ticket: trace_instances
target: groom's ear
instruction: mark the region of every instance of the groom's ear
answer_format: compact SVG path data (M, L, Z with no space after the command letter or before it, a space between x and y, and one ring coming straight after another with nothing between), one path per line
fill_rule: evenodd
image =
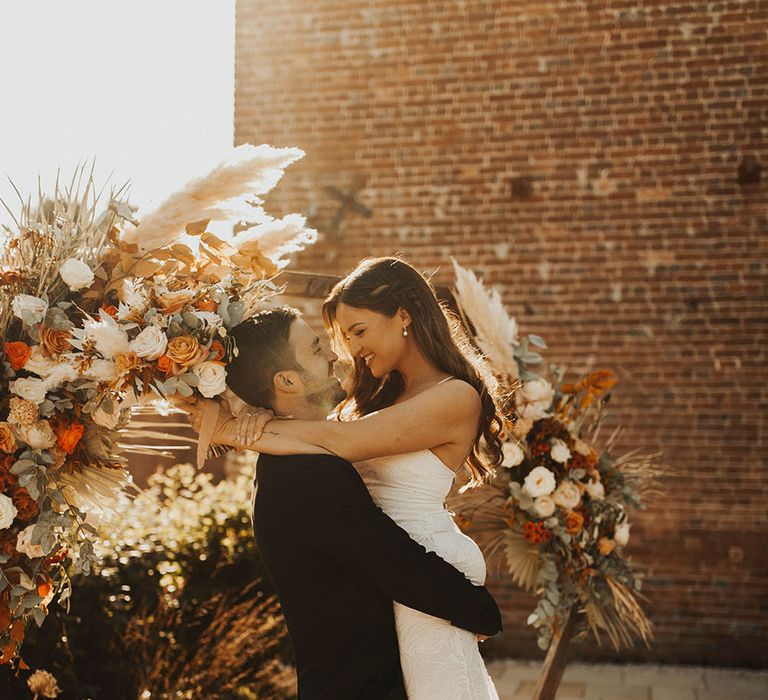
M290 370L284 370L277 373L273 376L273 385L276 392L292 394L303 390L299 375L296 371Z

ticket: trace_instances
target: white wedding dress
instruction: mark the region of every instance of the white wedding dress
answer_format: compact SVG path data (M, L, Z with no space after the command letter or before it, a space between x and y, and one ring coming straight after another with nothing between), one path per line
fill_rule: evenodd
M378 506L429 551L433 551L465 574L474 584L484 584L486 572L484 557L475 542L461 532L444 506L444 501L453 484L454 474L432 451L424 450L416 452L364 461L355 465ZM498 700L498 696L480 653L475 634L453 626L448 622L394 602L394 609L402 670L409 700Z

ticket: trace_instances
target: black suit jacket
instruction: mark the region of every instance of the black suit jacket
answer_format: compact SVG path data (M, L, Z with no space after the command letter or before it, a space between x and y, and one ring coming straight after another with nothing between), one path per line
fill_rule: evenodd
M464 575L435 554L429 553L377 507L352 464L333 455L260 456L257 468L258 485L254 506L254 525L257 543L266 569L282 605L292 643L298 678L299 697L303 700L393 700L406 698L399 658L392 603L396 601L476 633L492 635L501 630L501 613L486 588L473 585Z

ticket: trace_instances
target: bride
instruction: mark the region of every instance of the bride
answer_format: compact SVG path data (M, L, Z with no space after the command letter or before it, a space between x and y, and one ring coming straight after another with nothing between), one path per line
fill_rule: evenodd
M499 434L503 426L493 376L468 341L457 319L440 305L431 286L417 270L399 258L366 259L333 289L323 306L323 319L338 351L354 363L349 394L336 410L338 421L270 420L262 433L263 417L246 416L225 422L227 428L218 431L215 440L270 454L312 453L324 449L354 463L377 504L415 540L459 569L476 585L485 582L485 563L479 547L459 530L443 504L459 470L467 469L471 486L489 480L502 455ZM478 650L476 636L447 622L394 602L397 633L405 684L410 700L484 700L498 697Z

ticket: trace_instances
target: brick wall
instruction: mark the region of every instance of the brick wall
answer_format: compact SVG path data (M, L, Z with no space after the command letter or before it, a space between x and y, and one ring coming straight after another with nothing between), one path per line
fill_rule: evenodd
M236 141L301 146L307 153L270 198L271 209L309 212L325 238L297 261L297 269L341 274L364 256L400 252L443 284L450 284L450 254L500 288L523 331L539 333L550 343L549 357L573 367L613 367L621 380L612 400L613 420L627 426L622 446L663 450L672 472L664 482L665 495L637 516L629 553L648 568L647 593L658 638L652 648L618 653L584 644L575 651L582 658L615 658L758 666L768 658L768 592L766 440L766 324L767 176L749 183L750 158L768 164L768 4L756 0L736 2L523 1L325 0L238 0L237 9ZM532 602L509 585L495 583L492 588L504 606L506 631L488 647L496 655L540 656L525 620ZM350 211L333 231L338 202L325 187L356 193L372 216Z

